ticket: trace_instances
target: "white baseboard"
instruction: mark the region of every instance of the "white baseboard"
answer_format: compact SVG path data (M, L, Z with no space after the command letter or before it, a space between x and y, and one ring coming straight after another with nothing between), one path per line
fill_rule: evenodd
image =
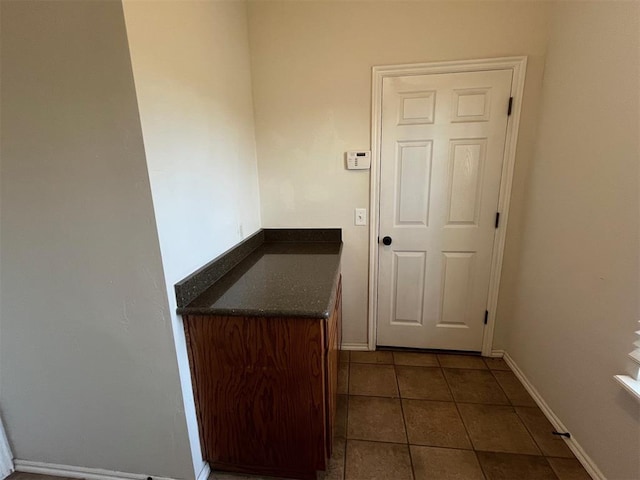
M197 475L196 480L207 480L211 472L211 470L210 466L208 462L203 462L203 465L201 469L199 474Z
M503 358L505 354L505 350L495 349L491 351L490 358Z
M341 348L341 350L362 351L368 351L369 349L368 345L365 341L365 343L342 343Z
M524 374L507 352L503 352L503 356L504 360L521 382L553 426L558 432L567 432L568 430L557 416L551 409L533 385ZM577 441L573 435L568 439L564 439L567 445L590 475L595 480L606 480L605 476L599 469L595 463L586 453Z
M28 473L32 473L91 480L146 480L150 477L154 480L175 480L170 478L141 474L137 474L107 470L94 468L81 467L23 460L14 460L15 471ZM209 468L208 463L205 468ZM200 480L200 474L197 479Z

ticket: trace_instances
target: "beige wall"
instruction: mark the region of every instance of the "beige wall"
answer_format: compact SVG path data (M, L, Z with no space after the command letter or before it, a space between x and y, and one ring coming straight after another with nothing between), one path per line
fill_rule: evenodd
M636 2L579 3L558 4L554 10L544 82L540 129L526 191L520 266L515 283L512 314L505 336L505 348L608 479L640 479L640 405L611 379L617 373L636 374L627 356L638 328L639 176L639 26L640 5Z
M179 478L194 478L166 291L163 284L163 273L121 3L95 0L88 2L1 1L1 162L0 313L0 405L13 451L17 459Z
M175 313L174 284L260 228L260 218L246 6L246 2L172 1L151 1L125 0L124 10L154 206L181 378L194 467L197 474L203 466L182 323Z
M344 165L344 151L370 148L371 66L378 65L518 55L528 55L529 62L514 183L511 216L505 258L499 322L509 318L511 304L502 300L511 294L510 286L515 275L522 203L522 188L531 157L548 31L548 4L540 2L249 2L249 16L255 109L263 224L267 226L342 226L345 245L343 256L344 298L344 342L364 343L367 339L368 228L353 226L354 207L369 207L369 171L346 171Z

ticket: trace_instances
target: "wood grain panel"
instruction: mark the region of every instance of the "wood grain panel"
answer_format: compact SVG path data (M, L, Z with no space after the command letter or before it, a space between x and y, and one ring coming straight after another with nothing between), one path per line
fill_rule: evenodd
M327 408L328 412L327 421L327 432L326 439L328 456L332 456L332 445L337 407L337 392L339 355L341 336L341 315L342 307L341 284L341 277L337 289L335 306L331 316L327 323L328 336L329 340L327 356L327 365L326 374L327 388Z
M216 467L248 472L297 476L325 468L327 455L325 439L327 423L325 373L325 320L314 319L215 316L187 316L185 321L202 444L206 459Z

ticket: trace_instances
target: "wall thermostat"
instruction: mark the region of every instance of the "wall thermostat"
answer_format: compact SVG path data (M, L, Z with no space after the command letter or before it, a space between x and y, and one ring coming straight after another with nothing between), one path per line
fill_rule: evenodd
M369 169L371 164L371 151L350 151L346 153L347 169Z

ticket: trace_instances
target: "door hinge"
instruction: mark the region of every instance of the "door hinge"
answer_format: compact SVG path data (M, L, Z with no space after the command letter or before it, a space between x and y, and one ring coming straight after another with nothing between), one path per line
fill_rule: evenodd
M495 223L495 227L496 229L500 226L499 225L500 212L496 212Z
M488 315L489 313L487 309L485 312L484 321L485 326L488 322Z
M507 115L510 116L512 112L513 98L514 97L510 97L509 100L508 104L508 108Z

